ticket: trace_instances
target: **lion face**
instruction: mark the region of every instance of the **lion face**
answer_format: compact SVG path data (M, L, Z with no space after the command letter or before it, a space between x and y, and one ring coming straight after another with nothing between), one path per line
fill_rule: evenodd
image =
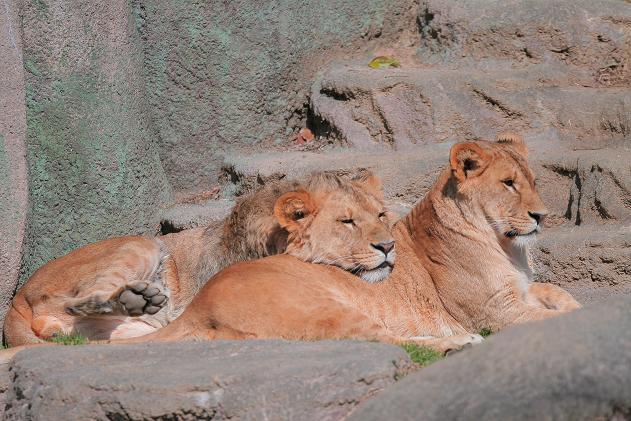
M381 198L380 183L376 176L370 175L361 180L351 181L339 188L312 192L300 191L286 193L277 200L274 211L275 215L279 222L289 233L286 252L308 262L334 265L357 275L369 282L378 282L384 279L391 273L395 259L395 244L391 229L393 224Z
M536 189L534 175L527 162L527 150L520 136L512 134L499 135L497 143L481 141L457 144L452 148L450 160L452 171L458 183L458 192L474 203L476 208L481 209L483 216L493 228L498 236L519 246L527 245L540 231L542 220L548 212Z

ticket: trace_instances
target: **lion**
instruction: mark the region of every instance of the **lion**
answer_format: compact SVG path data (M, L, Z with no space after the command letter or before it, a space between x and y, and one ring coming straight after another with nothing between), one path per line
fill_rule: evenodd
M426 196L394 227L394 240L397 245L397 262L390 276L377 283L362 282L347 269L311 264L333 246L341 256L340 243L332 241L363 230L352 206L319 201L308 194L280 198L274 210L281 225L286 228L292 240L283 254L231 265L214 276L199 292L179 318L157 332L123 342L166 341L198 339L282 338L292 340L343 339L374 340L397 344L411 342L445 351L483 340L476 333L487 327L495 332L513 324L548 318L580 307L579 303L558 286L532 282L532 272L528 264L527 248L539 232L547 211L536 190L534 175L527 162L527 149L521 136L505 133L495 142L481 140L456 144L451 148L448 165ZM314 205L315 211L301 212L302 220L295 221L295 209L309 209Z
M77 332L93 340L124 338L144 335L164 326L179 315L204 283L215 273L231 263L276 254L285 250L289 233L274 218L274 205L277 199L288 192L298 195L310 193L315 199L333 193L346 202L355 202L358 210L365 206L379 210L383 224L389 222L391 217L384 211L380 180L368 171L352 179L329 173L314 173L303 183L292 181L273 182L239 201L224 222L155 238L132 236L109 239L82 247L41 267L16 294L5 320L4 328L5 340L11 346L44 342L59 333ZM346 263L352 244L340 241L337 248L319 256L318 262L344 266L370 281L378 280L390 271L386 266L371 272L361 261ZM394 257L389 249L390 235L384 227L366 235L372 236L374 244L365 254L388 254L388 265Z

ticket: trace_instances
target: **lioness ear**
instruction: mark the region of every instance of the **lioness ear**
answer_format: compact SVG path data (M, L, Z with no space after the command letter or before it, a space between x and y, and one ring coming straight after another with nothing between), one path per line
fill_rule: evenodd
M382 187L382 183L380 178L370 171L364 171L357 177L352 181L359 187L363 189L370 194L380 200L383 200L384 196Z
M526 158L528 157L528 150L522 137L518 134L511 132L505 132L497 135L496 142L502 144L509 144L520 154Z
M472 142L455 144L451 149L450 154L450 165L453 173L458 181L462 182L467 178L475 177L482 173L490 161L490 156L478 145Z
M314 212L316 207L313 199L309 193L303 190L285 193L277 199L274 208L274 214L280 225L289 231L296 230L300 225L300 220L303 219Z

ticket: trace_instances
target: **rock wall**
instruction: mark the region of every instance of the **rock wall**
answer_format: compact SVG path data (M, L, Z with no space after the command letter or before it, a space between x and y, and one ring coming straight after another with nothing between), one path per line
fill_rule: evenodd
M146 85L163 161L169 179L178 190L189 190L216 184L222 161L222 153L236 148L251 150L264 142L283 143L306 122L310 86L316 73L332 60L349 60L372 48L378 41L389 42L413 22L410 11L414 2L406 0L377 1L373 0L247 1L218 1L136 0L135 7L138 25L144 40Z
M25 138L26 128L24 90L24 75L22 61L22 47L17 4L4 0L0 5L0 77L0 320L3 320L17 283L20 266L26 219L28 193Z
M161 166L145 99L141 44L136 32L130 3L122 0L104 2L64 0L24 1L22 12L22 31L26 77L26 111L29 173L29 210L26 245L23 261L23 280L42 264L81 245L115 235L139 233L155 230L155 211L171 199L171 190Z

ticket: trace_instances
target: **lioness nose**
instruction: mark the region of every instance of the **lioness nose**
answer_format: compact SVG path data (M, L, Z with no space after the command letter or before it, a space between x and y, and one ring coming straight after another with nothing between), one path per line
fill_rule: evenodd
M390 251L392 251L395 245L395 241L391 241L389 242L383 242L375 244L371 244L374 248L381 251L387 256Z
M539 224L543 218L547 213L548 212L533 212L529 211L528 213L530 217L534 219L535 220L537 224Z

